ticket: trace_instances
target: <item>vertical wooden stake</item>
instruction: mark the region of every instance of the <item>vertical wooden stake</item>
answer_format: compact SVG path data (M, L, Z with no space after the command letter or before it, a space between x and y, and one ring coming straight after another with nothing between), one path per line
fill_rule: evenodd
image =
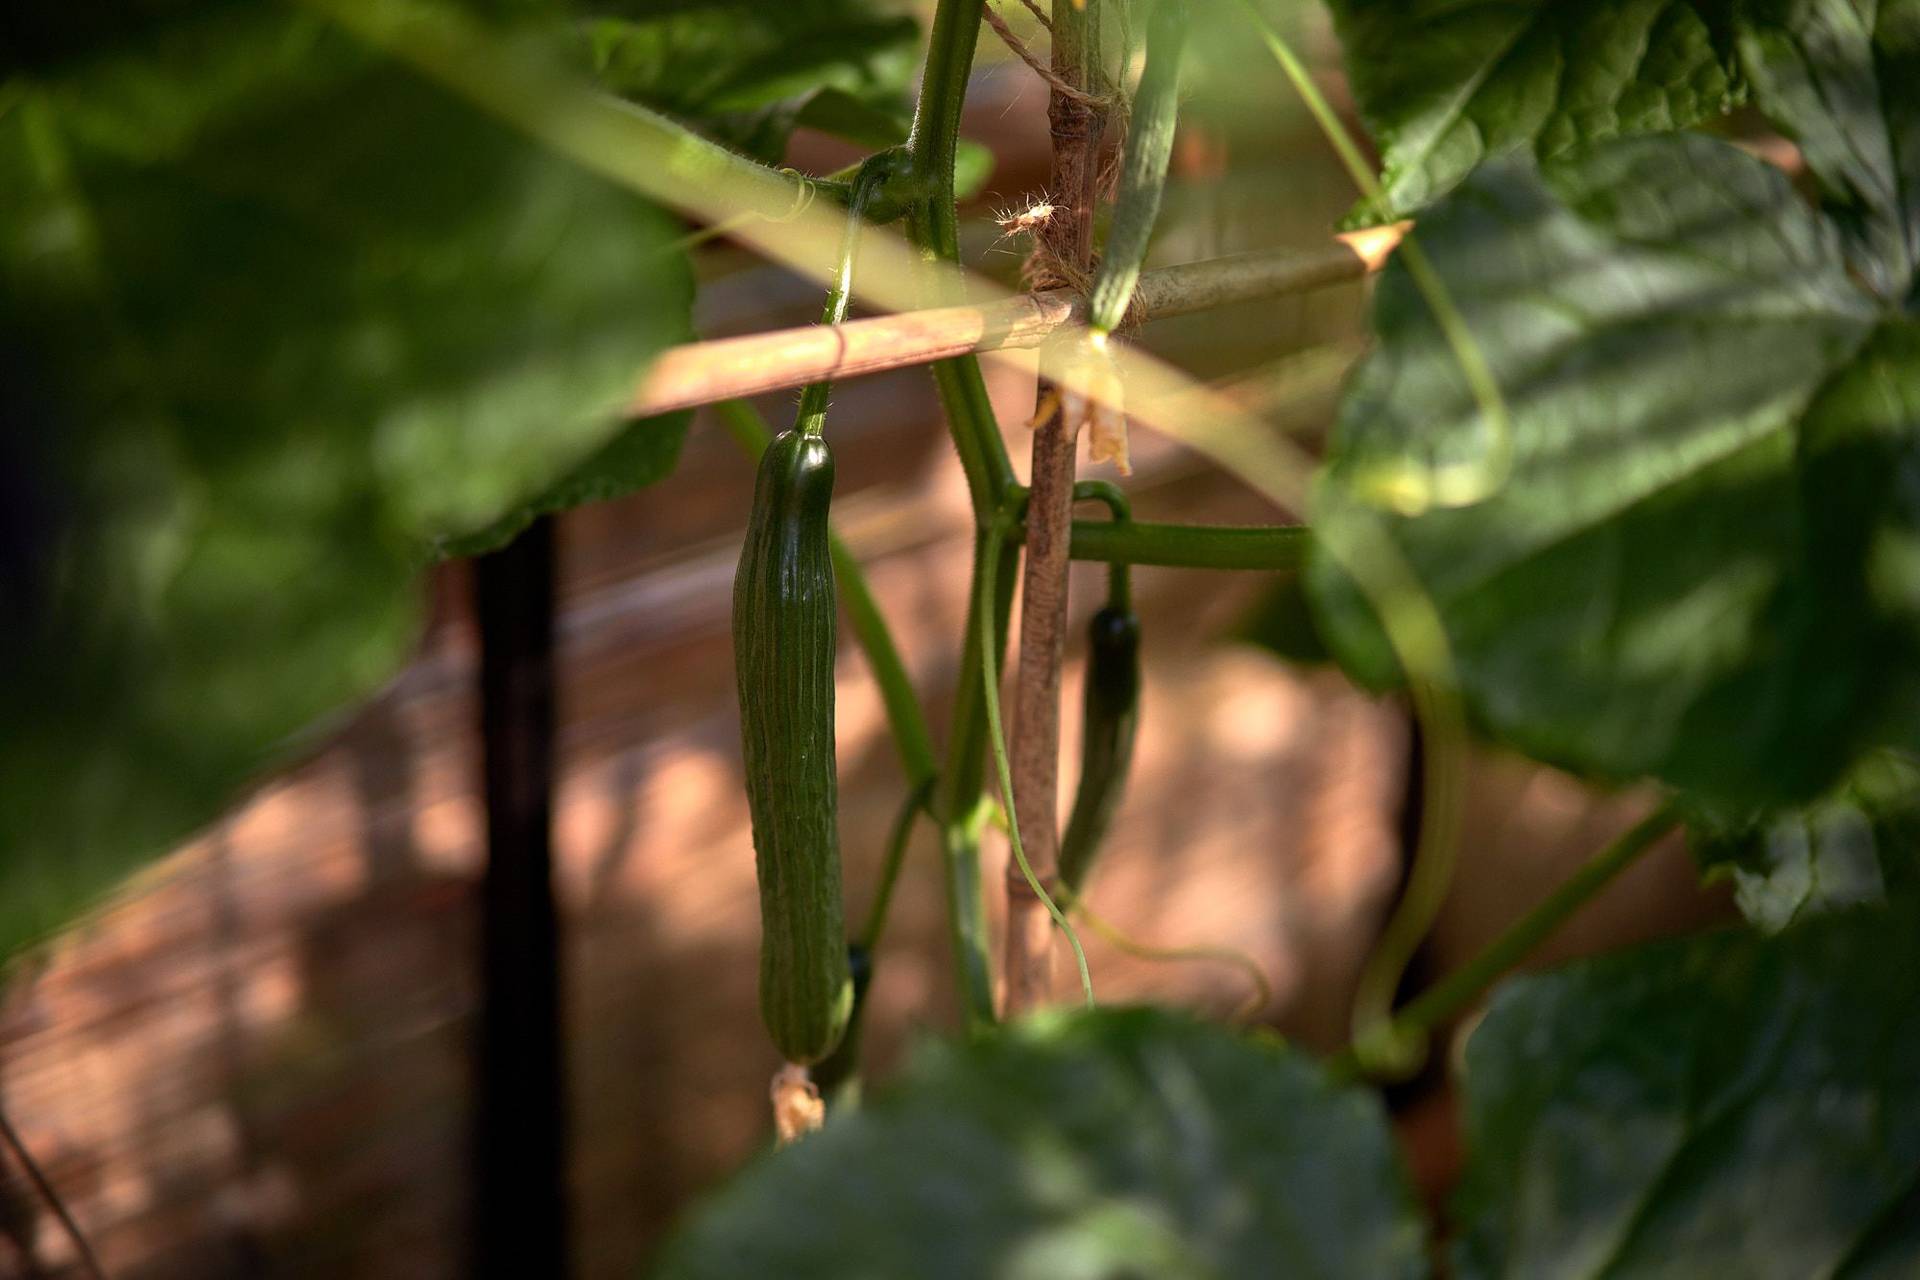
M1032 446L1019 657L1011 717L1010 767L1022 846L1039 881L1050 889L1056 878L1058 847L1057 800L1060 677L1065 643L1069 536L1078 423L1052 412L1036 423ZM1107 122L1104 108L1051 89L1048 113L1053 142L1050 199L1063 210L1041 231L1043 254L1084 274L1090 266L1093 210L1098 197L1099 153ZM1052 922L1044 904L1036 897L1017 864L1008 863L1004 1014L1011 1017L1045 1002L1051 994ZM1084 9L1071 0L1053 0L1051 68L1064 83L1093 94L1102 92L1097 17L1100 0L1088 0ZM1040 402L1048 404L1050 389L1043 381Z

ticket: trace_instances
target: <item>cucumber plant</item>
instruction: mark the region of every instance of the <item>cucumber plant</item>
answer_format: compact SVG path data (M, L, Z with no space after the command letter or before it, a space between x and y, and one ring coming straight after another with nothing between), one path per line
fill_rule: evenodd
M737 401L719 411L760 461L734 593L742 753L762 897L761 1011L776 1052L830 1090L826 1129L762 1160L691 1218L658 1261L662 1275L1424 1275L1443 1248L1451 1275L1908 1275L1920 1270L1916 835L1920 798L1920 217L1920 6L1914 0L1603 4L1596 0L1327 0L1354 107L1380 150L1376 172L1288 35L1256 1L1058 0L990 11L1060 102L1128 129L1111 157L1098 130L1053 138L1064 171L1117 174L1114 193L1050 193L1072 226L1108 230L1067 275L1089 318L1047 366L1124 464L1123 399L1307 521L1249 530L1136 521L1118 488L1082 485L1113 517L1071 522L1067 553L1112 566L1090 633L1082 773L1055 867L1026 861L1008 752L1041 731L999 714L1015 571L1059 552L1017 479L975 355L930 339L925 352L974 514L975 552L943 754L858 560L832 535L826 382L807 384L795 428L773 439ZM10 29L0 94L0 340L26 374L1 386L4 461L29 496L9 512L0 779L0 944L17 950L226 803L313 727L393 674L419 628L418 566L499 546L539 515L665 479L688 416L628 421L634 374L691 333L689 248L722 232L827 282L826 325L842 324L855 289L887 310L968 302L957 194L978 173L959 129L987 0L934 0L923 46L896 7L838 0L791 5L174 4L106 26L34 1ZM1404 692L1438 733L1415 872L1378 949L1352 1043L1330 1058L1166 1012L1095 1008L1000 1021L979 856L1000 796L1023 885L1081 954L1073 932L1132 762L1143 669L1133 565L1288 573L1291 626L1365 688ZM1239 48L1273 52L1267 88L1298 91L1359 187L1350 223L1397 243L1370 301L1370 336L1311 477L1269 432L1123 335L1152 245L1180 122L1183 66ZM1590 781L1655 789L1653 810L1460 970L1391 1007L1447 876L1462 726ZM880 1089L858 1090L860 1021L915 826L937 830L962 1034ZM1752 924L1502 981L1554 927L1681 827ZM851 933L842 899L833 733L837 599L880 685L905 784L881 872ZM1370 1078L1407 1071L1492 988L1486 1015L1450 1063L1465 1096L1466 1169L1444 1222L1418 1209ZM797 126L838 133L872 157L835 174L772 168ZM1057 654L1022 693L1058 693ZM925 54L909 113L910 46Z

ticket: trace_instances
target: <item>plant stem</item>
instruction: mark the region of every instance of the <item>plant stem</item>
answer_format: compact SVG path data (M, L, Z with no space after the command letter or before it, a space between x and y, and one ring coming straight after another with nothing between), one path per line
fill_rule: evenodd
M834 273L829 284L820 324L830 326L842 323L846 319L861 235L865 225L864 211L884 163L884 154L864 164L854 182L849 204L845 230L838 253ZM822 436L833 383L828 379L819 379L803 387L794 429L808 435Z
M907 146L920 197L906 222L910 239L925 259L958 263L959 255L958 221L953 184L959 122L979 30L984 0L941 0L936 9L915 117ZM939 361L932 373L967 480L978 522L997 508L1014 478L976 359L968 356ZM945 273L934 273L943 302L954 302L955 281Z
M931 779L928 786L917 787L904 798L889 835L886 851L872 902L863 926L849 943L849 965L854 989L852 1009L839 1045L811 1071L813 1081L823 1094L838 1100L844 1087L850 1084L857 1090L861 1042L869 993L878 965L878 948L889 914L892 896L916 820L926 808Z
M1013 473L977 360L968 354L933 364L933 377L968 484L976 528L975 556L969 594L969 619L955 695L954 720L946 768L937 790L934 811L942 827L950 936L955 952L956 978L969 1031L977 1032L994 1024L993 983L980 881L978 809L981 799L984 742L984 662L997 655L983 654L979 637L989 632L996 648L1004 642L1006 605L996 592L992 619L978 619L981 573L988 571L985 529L1015 483ZM906 219L909 237L924 260L958 262L958 223L953 184L959 121L979 31L984 0L939 0L932 24L928 54L908 145L912 172L921 194ZM936 273L939 302L955 303L955 282L946 273Z
M928 794L924 787L911 792L903 801L890 832L884 859L872 902L865 920L853 943L871 957L876 953L888 919L893 891L917 817L926 809Z
M1435 1028L1448 1021L1549 937L1578 910L1644 854L1680 821L1676 805L1665 803L1589 859L1558 887L1473 957L1399 1010L1388 1022L1360 1031L1351 1047L1334 1060L1333 1069L1344 1075L1360 1071L1377 1074L1381 1067L1402 1069L1424 1055L1424 1042Z
M889 725L910 788L918 790L927 786L938 773L931 736L917 695L894 640L857 559L838 534L830 529L830 547L840 599L881 693ZM749 458L756 461L771 439L771 430L755 409L744 401L719 402L714 409Z
M984 822L984 756L987 745L985 674L989 662L996 668L1005 642L1018 548L999 539L991 549L986 529L976 530L968 613L945 768L933 806L941 826L947 877L949 928L955 952L957 978L969 1029L977 1032L995 1024L993 980L979 861L980 832ZM995 585L991 652L982 643L980 581L989 575Z
M1070 555L1074 560L1225 570L1297 570L1303 567L1312 538L1307 526L1203 526L1125 521L1075 520L1071 527Z
M1050 996L1052 922L1061 918L1044 891L1057 872L1059 834L1057 820L1060 679L1065 647L1070 528L1078 420L1064 412L1040 415L1033 434L1019 656L1012 711L1011 782L1005 800L1015 817L1014 847L1025 851L1006 871L1005 1010L1009 1016L1037 1007ZM1087 94L1100 92L1098 1L1053 0L1051 67L1058 81L1083 92L1071 95L1051 87L1048 111L1054 152L1050 187L1053 202L1065 210L1042 228L1042 255L1083 275L1091 265L1093 207L1098 197L1098 156L1107 114L1087 101ZM1051 386L1042 381L1042 404L1058 398Z

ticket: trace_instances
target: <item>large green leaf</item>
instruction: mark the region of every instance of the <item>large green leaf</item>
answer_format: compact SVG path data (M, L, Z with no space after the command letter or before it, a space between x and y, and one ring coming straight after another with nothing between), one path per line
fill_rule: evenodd
M8 460L39 507L13 514L24 552L8 570L0 775L0 952L55 923L137 861L216 813L245 781L298 745L297 735L388 679L413 643L420 609L413 581L439 542L478 530L556 482L620 431L618 408L650 354L686 332L691 281L660 214L373 56L327 25L285 6L188 5L157 11L117 46L54 38L36 45L35 74L0 85L0 339L7 347Z
M1521 153L1552 157L1581 144L1623 135L1679 129L1724 113L1740 101L1742 86L1734 56L1730 20L1732 0L1335 0L1329 0L1343 46L1355 98L1383 153L1385 207L1363 207L1356 220L1382 221L1406 215L1445 194L1482 161Z
M1194 1277L1307 1276L1382 1280L1426 1274L1422 1237L1377 1099L1329 1084L1319 1068L1297 1054L1161 1011L1138 1009L1050 1015L1013 1026L977 1046L925 1051L901 1080L824 1130L756 1164L702 1210L669 1246L658 1270L661 1277L779 1277L1101 1280L1121 1276Z
M1497 378L1511 414L1511 467L1485 499L1457 507L1430 502L1441 478L1498 466L1499 451L1450 347L1401 266L1387 271L1373 315L1381 346L1354 374L1314 509L1321 537L1365 571L1367 535L1382 528L1440 617L1469 707L1494 734L1543 759L1606 777L1657 776L1725 812L1811 799L1865 747L1910 737L1916 659L1913 559L1920 394L1920 327L1886 311L1850 277L1838 233L1773 169L1709 138L1683 135L1615 141L1545 164L1491 164L1421 219L1419 236ZM1348 669L1378 684L1398 671L1366 600L1330 554L1317 556L1309 577L1323 631Z
M613 91L674 115L756 157L778 162L795 125L805 123L877 148L903 138L906 118L904 92L917 60L917 25L911 18L864 0L581 0L577 3L596 75Z
M1909 909L1839 918L1769 939L1741 931L1648 947L1511 983L1499 993L1466 1047L1468 1165L1458 1197L1458 1273L1463 1280L1493 1277L1798 1280L1813 1276L1890 1277L1920 1273L1920 922Z
M1699 823L1691 831L1695 857L1710 877L1730 879L1742 913L1758 927L1773 932L1832 911L1863 905L1881 905L1920 889L1920 769L1911 758L1889 751L1867 756L1834 792L1809 806L1739 824Z

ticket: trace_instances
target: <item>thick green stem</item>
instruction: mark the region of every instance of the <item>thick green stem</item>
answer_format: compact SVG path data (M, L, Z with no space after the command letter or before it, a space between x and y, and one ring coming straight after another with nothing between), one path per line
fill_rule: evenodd
M1303 567L1312 536L1306 526L1197 526L1130 521L1076 520L1072 526L1070 553L1075 560L1226 570L1297 570Z
M925 259L952 262L959 260L958 218L954 195L954 171L960 117L980 26L984 0L940 0L934 18L916 115L907 146L919 197L907 220L909 237ZM982 522L997 508L1014 477L976 358L966 356L933 364L935 382L968 483L977 521ZM940 273L942 293L928 305L954 303L952 281Z
M962 1003L970 1030L978 1031L994 1024L993 980L979 868L979 821L985 736L980 632L989 630L1003 646L1008 603L995 599L996 613L987 629L970 616L960 668L947 764L936 793L935 812L942 826L950 930ZM984 0L938 0L916 114L908 145L918 197L907 219L908 235L925 260L958 262L959 244L954 178L959 122L979 31ZM984 529L1015 483L1013 473L976 358L964 357L937 362L931 371L966 478L977 526L972 585L977 588L984 568ZM930 303L953 302L954 285L938 274L942 293ZM969 591L969 614L978 607L978 589ZM997 580L1011 586L1011 568Z
M931 736L916 691L859 563L837 532L830 532L830 547L840 599L882 694L890 728L911 789L924 788L938 773ZM772 438L769 427L748 403L736 400L717 403L715 411L748 456L756 460Z
M1472 958L1398 1011L1389 1021L1361 1031L1352 1047L1335 1059L1331 1067L1340 1074L1392 1074L1414 1068L1424 1056L1426 1039L1436 1027L1451 1019L1561 927L1577 911L1644 854L1680 820L1675 805L1664 804L1592 857L1550 894Z
M934 811L941 824L946 865L949 925L962 1001L970 1031L979 1031L995 1023L993 979L979 859L980 834L984 823L983 788L987 730L984 687L985 653L981 645L979 581L990 572L996 585L994 600L994 665L1004 652L1018 548L1002 542L995 563L989 569L986 530L977 530L967 620L945 767L936 794Z

